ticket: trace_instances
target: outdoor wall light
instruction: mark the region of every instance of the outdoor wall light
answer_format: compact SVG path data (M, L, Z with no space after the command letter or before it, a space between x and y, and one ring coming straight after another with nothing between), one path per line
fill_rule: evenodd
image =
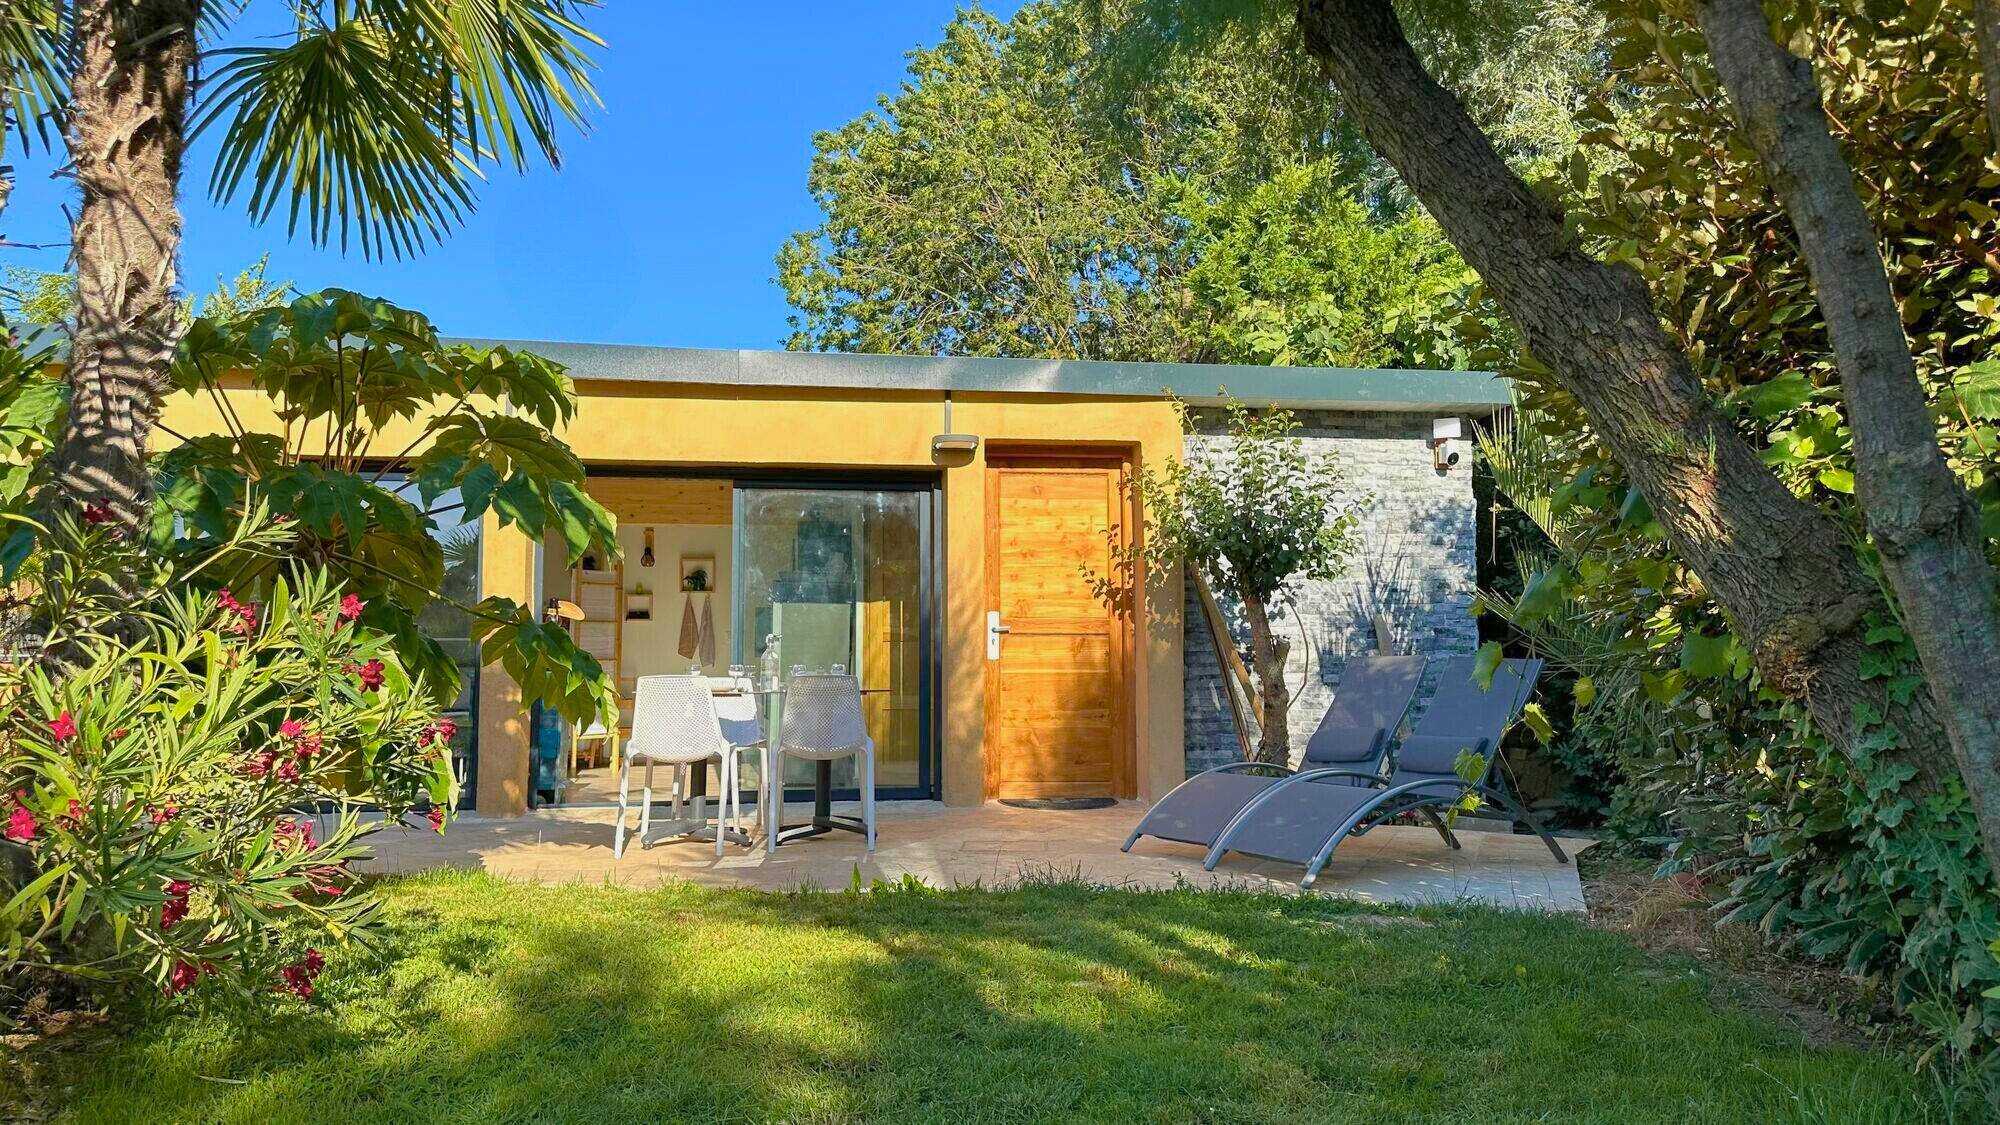
M979 442L978 435L958 433L944 433L933 436L931 446L934 454L962 453L969 454L977 450Z
M1433 435L1430 443L1436 468L1441 472L1447 471L1459 464L1462 458L1462 422L1457 416L1433 419Z

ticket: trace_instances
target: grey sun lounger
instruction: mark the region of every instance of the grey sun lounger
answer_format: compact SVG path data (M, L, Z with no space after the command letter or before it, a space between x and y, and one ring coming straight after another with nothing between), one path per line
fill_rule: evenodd
M1354 657L1347 662L1333 702L1308 741L1301 769L1336 768L1354 773L1379 773L1391 737L1400 725L1421 680L1426 659L1420 656ZM1121 848L1127 852L1142 835L1208 847L1247 804L1293 774L1289 768L1269 763L1235 762L1208 770L1184 781L1151 808Z
M1483 690L1472 680L1473 660L1468 657L1448 660L1441 674L1436 694L1413 733L1398 746L1391 775L1385 780L1372 772L1325 768L1301 770L1255 796L1217 836L1204 862L1208 870L1230 851L1306 866L1301 886L1309 889L1339 843L1350 835L1359 835L1403 811L1425 816L1453 849L1460 845L1437 815L1472 793L1491 800L1518 823L1525 823L1540 837L1559 863L1568 859L1552 837L1503 786L1494 768L1500 737L1526 704L1542 666L1539 660L1507 660L1496 670L1490 690ZM1467 781L1455 768L1461 754L1468 751L1484 760L1476 781Z

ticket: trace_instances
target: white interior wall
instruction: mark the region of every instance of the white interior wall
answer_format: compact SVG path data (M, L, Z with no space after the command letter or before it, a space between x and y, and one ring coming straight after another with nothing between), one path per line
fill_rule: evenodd
M629 681L638 675L687 672L689 661L678 652L683 610L691 597L680 591L680 562L682 555L707 555L715 558L710 593L715 631L715 660L704 667L705 674L724 675L733 658L732 612L736 594L732 584L732 528L727 525L653 525L655 566L641 566L646 525L621 524L617 537L624 554L624 588L629 597L642 583L653 593L653 617L649 620L625 620L622 629L623 680ZM572 582L562 541L552 534L543 546L545 597L571 597Z

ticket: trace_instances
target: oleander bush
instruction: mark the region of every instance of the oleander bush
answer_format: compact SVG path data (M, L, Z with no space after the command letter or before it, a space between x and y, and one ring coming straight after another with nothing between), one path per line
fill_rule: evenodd
M0 1001L59 981L109 995L156 990L171 998L261 1002L311 995L326 947L371 939L379 907L353 870L366 836L423 806L429 827L442 832L456 793L448 748L453 731L421 678L406 670L393 637L363 623L364 600L317 569L287 559L297 545L296 524L269 516L259 503L225 545L196 566L175 565L92 517L58 520L43 537L38 583L21 608L34 641L0 671L0 830L6 863L0 874ZM252 570L266 576L247 585L231 577Z

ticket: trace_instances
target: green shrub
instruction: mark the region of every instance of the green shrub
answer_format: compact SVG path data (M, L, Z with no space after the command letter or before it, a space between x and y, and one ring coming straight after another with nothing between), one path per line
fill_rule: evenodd
M369 938L377 906L353 870L363 837L427 801L430 826L442 832L456 789L447 748L452 731L420 678L407 673L392 637L362 623L363 601L318 571L294 563L252 587L230 584L231 567L283 559L296 547L295 526L253 509L236 535L201 567L173 567L103 525L64 520L47 537L28 617L43 641L0 673L0 827L7 856L0 934L5 950L0 987L12 993L53 972L112 989L150 984L167 994L256 999L311 995L324 944Z
M2000 898L1962 786L1916 787L1891 727L1868 713L1857 716L1874 736L1852 757L1834 752L1797 707L1763 687L1731 622L1666 545L1657 523L1566 396L1551 389L1531 358L1521 369L1524 398L1551 435L1585 436L1563 452L1565 484L1550 497L1558 548L1518 595L1488 603L1575 674L1580 690L1572 736L1617 762L1624 781L1612 804L1613 829L1663 846L1667 870L1695 867L1728 880L1730 916L1760 926L1775 941L1879 983L1961 1075L2000 1090L2000 971L1987 947L2000 933ZM1586 109L1582 153L1561 184L1589 246L1646 278L1665 326L1683 346L1708 391L1791 489L1863 532L1853 497L1853 443L1825 324L1784 214L1716 88L1703 37L1684 7L1646 0L1613 13L1606 56L1615 78ZM1833 120L1866 123L1840 135L1882 242L1884 262L1949 461L2000 534L2000 399L1990 393L2000 370L1993 247L2000 223L1969 7L1808 2L1770 8L1778 37L1813 62ZM1869 673L1902 698L1927 689L1911 642L1893 618L1865 622Z

